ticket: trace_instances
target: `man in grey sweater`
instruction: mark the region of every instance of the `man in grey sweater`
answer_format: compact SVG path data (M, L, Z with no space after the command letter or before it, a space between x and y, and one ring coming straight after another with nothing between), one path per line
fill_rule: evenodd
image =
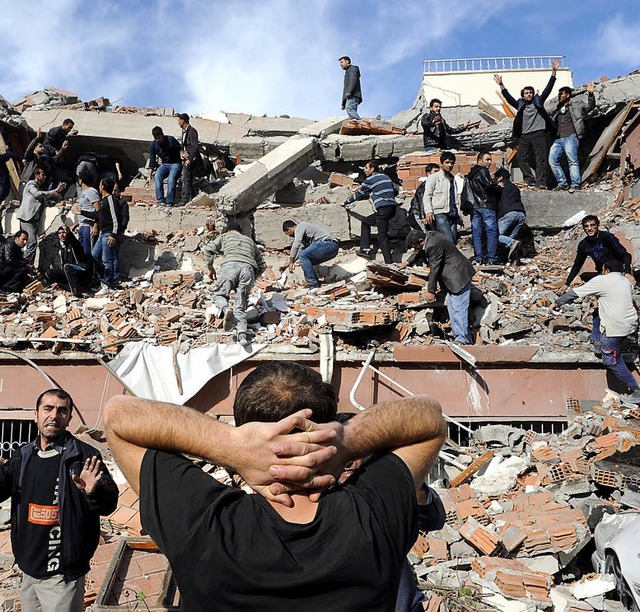
M286 220L282 227L285 234L294 238L291 250L289 263L279 268L283 270L288 267L289 272L293 272L294 263L298 260L303 271L307 286L312 288L320 285L314 266L334 258L338 252L338 244L337 239L321 226L308 222L297 223L291 220Z
M263 257L254 241L249 237L242 234L240 225L236 223L229 223L226 232L214 240L204 245L203 254L209 270L209 276L212 280L216 280L216 275L213 263L216 256L222 255L223 260L218 272L216 285L214 289L214 303L218 310L219 316L223 317L225 331L231 331L235 321L238 342L244 346L248 345L246 312L249 295L256 279L266 268ZM228 306L228 300L231 291L235 291L235 297L233 311Z

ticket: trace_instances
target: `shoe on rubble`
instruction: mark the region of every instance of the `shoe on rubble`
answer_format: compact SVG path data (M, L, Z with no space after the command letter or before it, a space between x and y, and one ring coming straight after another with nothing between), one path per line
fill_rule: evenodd
M601 357L602 355L602 342L600 341L592 341L591 344L592 350L595 356L597 357Z
M564 185L558 185L551 190L552 191L565 191L569 189L568 185L566 184Z
M362 249L357 251L356 255L371 260L375 259L375 253L370 249Z
M522 244L521 241L514 239L514 241L513 239L509 248L508 257L509 261L513 261L521 248Z
M223 323L223 330L228 333L233 327L233 311L229 308L227 308L224 314Z
M620 395L620 399L625 403L637 405L640 405L640 388L635 388L632 392L628 394L624 394Z
M97 296L108 295L110 291L110 287L106 284L102 283L99 290L95 292L96 297Z
M241 346L245 347L249 345L251 343L250 342L246 334L242 332L238 333L238 342Z

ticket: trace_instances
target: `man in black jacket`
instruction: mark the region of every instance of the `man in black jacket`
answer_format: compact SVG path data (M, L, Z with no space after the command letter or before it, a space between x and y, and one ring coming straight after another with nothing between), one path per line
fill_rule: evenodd
M513 124L513 137L518 140L518 150L517 154L518 164L528 185L544 189L548 189L548 170L547 159L548 155L547 134L555 132L555 126L544 107L545 102L551 92L556 80L556 75L560 60L555 59L552 64L552 73L547 85L541 94L536 94L533 86L526 86L521 91L521 98L517 100L510 94L504 85L501 75L495 74L494 79L500 87L504 97L517 111ZM536 172L535 178L529 163L529 157L532 151L535 158Z
M178 114L178 124L182 131L181 144L182 150L180 155L182 162L182 179L181 202L183 205L190 201L194 196L193 184L194 174L197 169L202 163L202 159L199 150L199 145L198 132L194 127L190 125L190 119L189 115L185 113Z
M90 268L90 263L84 252L83 246L65 224L57 229L57 235L59 242L58 251L52 262L50 269L45 272L48 279L55 283L68 285L70 291L76 297L82 297L81 286L89 284Z
M501 168L495 172L495 178L501 188L497 211L497 218L499 235L497 240L508 249L508 260L518 262L522 244L517 237L526 220L526 214L520 190L510 179L510 174L505 168Z
M471 220L474 254L473 261L480 263L485 261L491 264L497 263L498 228L497 223L498 184L493 180L489 171L492 162L491 153L482 152L477 155L477 162L466 177L462 195L462 212L471 215ZM487 256L484 255L484 241L482 237L486 237Z
M429 112L424 115L421 120L421 125L423 129L423 136L424 150L427 151L437 148L442 149L448 149L455 148L450 135L460 133L468 129L468 125L453 127L449 126L441 114L442 103L441 100L433 98L429 104Z
M42 393L37 399L35 418L39 433L35 440L19 449L11 460L0 467L0 501L11 497L11 540L16 562L24 574L20 592L22 610L54 610L58 612L81 612L83 608L85 575L89 570L89 563L98 545L101 515L111 514L117 506L118 490L107 469L102 465L100 453L93 447L80 441L66 431L72 415L73 401L68 393L60 389L51 389Z
M23 249L26 245L28 240L28 233L23 230L19 230L15 235L6 239L2 238L3 242L0 248L0 291L8 293L15 292L20 292L26 285L28 281L28 271L27 262L23 256Z
M418 230L411 230L406 239L407 247L417 251L416 258L423 254L430 268L427 291L425 295L427 302L432 303L436 301L436 289L439 281L445 288L448 294L447 299L447 307L449 314L455 343L471 345L472 341L468 318L471 288L471 281L475 273L473 266L463 254L448 240L441 233L433 231L422 232ZM411 256L409 261L399 266L403 268L413 262Z
M347 114L350 119L360 119L357 110L358 105L362 103L362 96L360 80L360 72L359 67L351 64L351 60L348 56L344 56L338 59L341 67L345 72L342 99L342 109L346 110Z

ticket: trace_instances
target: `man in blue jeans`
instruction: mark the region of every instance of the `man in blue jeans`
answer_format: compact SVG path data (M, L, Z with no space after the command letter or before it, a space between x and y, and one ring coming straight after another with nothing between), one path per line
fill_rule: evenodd
M579 298L594 296L598 297L598 316L594 315L591 342L602 342L602 353L601 357L603 364L622 384L628 392L620 397L626 402L640 405L640 387L622 358L621 351L622 341L636 330L638 318L632 295L632 285L623 273L623 264L619 260L610 259L603 263L602 273L581 286L569 290L556 300L554 307L558 308Z
M294 263L298 260L303 271L307 286L311 288L318 287L320 283L314 266L334 258L337 254L339 249L337 239L319 225L307 222L297 223L291 220L286 220L282 227L285 234L294 238L291 250L289 263L281 266L281 270L288 268L289 272L293 272Z
M477 162L466 177L462 195L462 212L471 215L471 220L474 254L473 261L479 263L487 262L493 264L498 262L497 252L498 238L497 215L496 211L498 202L499 188L497 182L493 180L489 171L492 163L491 153L485 152L480 152L477 157ZM484 244L486 238L486 256L484 252Z
M174 206L176 186L182 167L181 156L181 145L172 135L165 136L161 127L155 126L152 130L153 140L150 144L149 153L149 175L146 182L150 183L152 177L154 178L156 198L159 204L165 204L170 207ZM166 198L165 200L164 182L168 177Z
M581 186L581 176L578 157L579 140L584 136L585 132L584 116L595 107L595 86L592 82L587 85L588 98L587 102L572 100L572 89L568 87L560 88L558 94L558 105L550 117L557 125L556 138L550 149L549 158L549 163L558 184L553 190L579 190ZM569 188L566 176L560 164L562 156L566 156L570 174L571 188Z
M519 188L510 181L510 174L504 167L495 172L495 178L501 188L500 198L498 204L497 212L499 236L498 241L508 249L508 260L518 262L522 244L517 237L526 220L526 215Z

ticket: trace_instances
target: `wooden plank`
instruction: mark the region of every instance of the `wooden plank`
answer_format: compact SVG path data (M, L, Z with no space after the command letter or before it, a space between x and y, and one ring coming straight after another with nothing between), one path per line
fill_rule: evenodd
M19 192L19 188L20 180L18 171L14 160L12 158L6 162L7 170L8 168L11 184L15 192L16 198ZM0 132L0 153L5 153L8 148L4 139Z
M507 116L512 119L514 119L516 115L515 109L508 103L506 99L502 94L500 90L495 91L502 102L502 105L506 115Z
M492 105L486 100L481 97L476 106L484 113L493 119L497 122L501 121L507 117L507 115Z
M619 134L633 106L634 102L630 102L621 110L602 133L591 152L588 158L585 170L582 175L582 183L586 182L587 179L596 173L602 163L605 159L610 148Z
M473 474L486 465L493 459L494 455L493 451L488 450L482 456L477 459L462 472L451 481L451 487L457 487L469 480Z

